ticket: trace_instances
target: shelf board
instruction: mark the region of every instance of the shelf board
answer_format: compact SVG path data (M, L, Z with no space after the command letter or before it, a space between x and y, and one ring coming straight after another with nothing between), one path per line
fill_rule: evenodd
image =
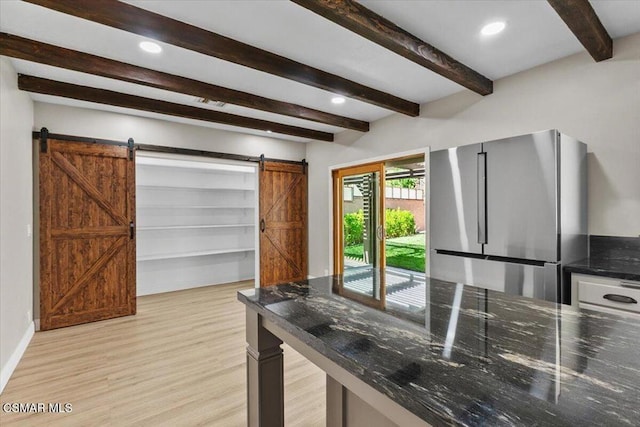
M156 157L136 156L136 166L156 168L183 169L188 169L195 170L199 172L209 172L213 174L218 173L241 175L255 175L255 167L244 165L232 165L224 163L210 162L204 162L189 160L160 158Z
M164 226L141 226L136 229L140 231L155 230L167 230L190 229L202 229L225 228L230 228L253 227L255 224L213 224L209 225L186 225Z
M247 209L254 209L254 206L220 206L198 205L138 205L137 208L148 209L224 209L228 210Z
M182 165L177 166L144 164L136 163L136 167L140 167L154 169L184 170L189 170L196 173L215 175L233 175L241 177L248 176L255 176L255 172L227 170L215 169L202 167Z
M239 249L224 249L220 250L198 251L184 253L164 254L138 256L136 261L150 261L157 260L174 259L194 257L207 256L225 254L248 252L254 252L255 248L241 248Z
M178 190L198 190L221 191L235 191L254 192L254 189L242 188L228 188L220 187L222 188L195 186L189 186L167 185L152 185L144 184L142 185L138 185L135 187L142 189L155 189Z

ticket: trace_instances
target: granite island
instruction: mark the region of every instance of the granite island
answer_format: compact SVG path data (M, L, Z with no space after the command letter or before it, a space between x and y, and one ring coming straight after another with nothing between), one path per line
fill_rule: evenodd
M623 317L432 279L426 279L426 304L422 307L375 309L338 295L343 276L331 276L238 292L238 299L247 306L247 353L249 425L283 425L282 340L327 372L327 425L469 425L575 426L638 425L640 418L640 322L633 318Z

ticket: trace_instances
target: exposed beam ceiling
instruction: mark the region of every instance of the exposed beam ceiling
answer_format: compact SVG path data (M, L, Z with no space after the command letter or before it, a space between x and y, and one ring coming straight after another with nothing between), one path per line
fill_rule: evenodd
M289 103L275 100L186 78L141 67L89 54L47 44L0 32L0 54L21 59L53 66L166 90L228 103L298 118L365 132L369 130L369 122L344 117Z
M266 131L305 138L333 142L333 134L319 131L252 118L245 117L227 113L126 94L113 91L72 84L32 76L18 75L18 88L30 92L56 96L97 103L175 116Z
M17 73L251 118L334 134L353 125L351 129L389 116L393 111L354 99L347 99L345 103L334 102L335 93L196 51L160 41L160 52L154 54L141 50L140 43L150 37L39 5L37 1L0 1L0 54L4 53ZM107 0L95 0L79 5L89 9L88 14L99 8L128 5L150 13L144 15L165 17L200 29L209 35L213 32L246 44L419 104L429 103L467 89L455 82L298 4L305 1L265 1ZM508 2L497 0L459 2L395 0L349 0L370 10L398 27L399 34L390 33L390 37L403 36L402 32L426 42L494 81L579 52L586 54L585 48L548 1ZM638 0L588 1L612 39L627 37L640 32L640 11ZM265 131L125 108L34 93L33 101L152 117L169 121L265 136ZM494 36L481 33L484 25L496 21L505 21L505 31ZM349 124L324 121L323 113L344 120L357 120ZM309 139L281 134L272 134L277 138L296 140ZM296 107L308 108L311 117L297 111ZM80 4L80 0L61 0L63 4ZM223 101L214 104L196 98ZM330 4L338 0L317 0Z
M481 74L459 62L433 46L399 27L390 21L352 0L290 0L293 2L310 10L327 19L424 67L465 87L482 95L493 93L493 82Z
M553 7L560 17L574 34L589 53L596 61L600 61L610 59L613 54L613 47L611 38L588 0L548 0L548 3Z
M75 0L25 0L27 2L119 29L228 61L352 98L411 116L419 116L419 104L395 96L292 60L186 23L114 0L105 0L88 2Z

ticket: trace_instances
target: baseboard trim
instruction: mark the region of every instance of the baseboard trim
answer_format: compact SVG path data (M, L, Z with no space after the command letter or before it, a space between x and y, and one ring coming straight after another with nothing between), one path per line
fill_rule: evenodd
M35 325L32 320L29 325L18 345L5 365L0 369L0 394L2 393L10 378L24 354L35 332Z

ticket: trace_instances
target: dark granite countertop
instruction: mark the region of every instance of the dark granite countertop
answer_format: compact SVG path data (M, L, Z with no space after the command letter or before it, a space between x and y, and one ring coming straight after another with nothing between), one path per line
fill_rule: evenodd
M577 273L602 276L627 280L640 281L640 259L636 260L626 260L591 257L566 265L563 270L572 273Z
M566 272L588 274L628 280L640 281L640 238L604 236L590 236L590 253L588 258L567 265L563 268Z
M425 284L426 304L383 311L363 305L334 293L343 280L340 275L238 292L238 299L328 358L432 425L610 426L638 425L640 417L640 322L628 318L446 282L427 279Z

